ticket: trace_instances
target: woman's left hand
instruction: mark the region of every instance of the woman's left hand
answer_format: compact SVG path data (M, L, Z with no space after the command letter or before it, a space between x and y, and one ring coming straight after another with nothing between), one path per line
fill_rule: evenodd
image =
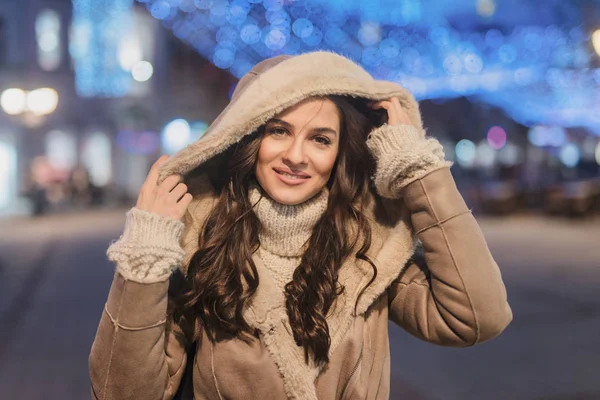
M370 107L374 109L386 109L388 116L388 125L403 125L405 124L412 125L407 113L402 107L397 97L390 98L392 99L382 101L369 103Z

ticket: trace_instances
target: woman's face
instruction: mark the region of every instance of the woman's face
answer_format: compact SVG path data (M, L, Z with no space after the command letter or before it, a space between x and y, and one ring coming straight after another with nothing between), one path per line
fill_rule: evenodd
M270 197L281 204L294 205L302 203L319 193L328 182L337 157L340 137L340 117L336 106L331 100L313 98L304 101L284 111L266 123L265 131L259 150L256 168L257 181Z

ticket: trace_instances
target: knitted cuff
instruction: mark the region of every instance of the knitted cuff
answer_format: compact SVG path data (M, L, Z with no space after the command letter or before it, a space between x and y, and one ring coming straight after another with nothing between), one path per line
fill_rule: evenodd
M116 264L117 271L126 279L142 283L152 283L167 280L173 270L179 266L185 257L185 253L179 242L184 226L183 222L175 219L162 216L135 208L126 213L126 222L123 235L114 243L110 245L107 251L108 258Z
M370 133L366 143L376 160L377 164L374 180L377 191L382 197L391 198L400 198L402 189L410 183L422 177L433 170L451 166L451 162L445 160L445 156L441 145L435 138L426 138L423 132L410 125L383 125Z

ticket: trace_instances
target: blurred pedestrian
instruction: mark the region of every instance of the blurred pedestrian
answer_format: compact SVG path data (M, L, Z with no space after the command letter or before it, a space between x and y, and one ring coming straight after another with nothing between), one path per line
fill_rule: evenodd
M85 208L93 206L100 205L102 201L102 190L91 182L90 176L88 170L83 166L76 166L71 172L69 179L69 196L72 204L76 207L81 208Z
M395 83L373 80L366 71L348 59L332 53L318 52L293 57L281 56L261 62L239 81L231 102L202 139L170 158L161 157L151 170L141 190L136 207L128 212L124 234L108 248L108 255L118 268L89 358L93 393L97 399L168 399L190 383L196 399L388 399L390 394L390 353L388 339L388 318L422 340L445 346L471 346L498 336L512 319L502 278L478 225L457 190L439 141L424 135L417 103L405 89ZM423 258L415 254L417 239L422 242ZM181 384L186 370L192 381Z
M25 197L29 199L31 206L31 212L33 216L40 216L44 214L48 211L50 204L48 196L48 188L54 177L53 169L45 156L38 156L33 159L29 165L26 188L23 193Z

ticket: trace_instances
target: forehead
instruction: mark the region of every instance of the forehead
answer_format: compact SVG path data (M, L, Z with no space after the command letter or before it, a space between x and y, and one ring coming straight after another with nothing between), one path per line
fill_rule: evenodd
M334 102L326 98L309 98L285 110L274 117L283 120L293 125L307 125L312 126L317 125L324 126L328 126L332 128L339 128L339 112Z

